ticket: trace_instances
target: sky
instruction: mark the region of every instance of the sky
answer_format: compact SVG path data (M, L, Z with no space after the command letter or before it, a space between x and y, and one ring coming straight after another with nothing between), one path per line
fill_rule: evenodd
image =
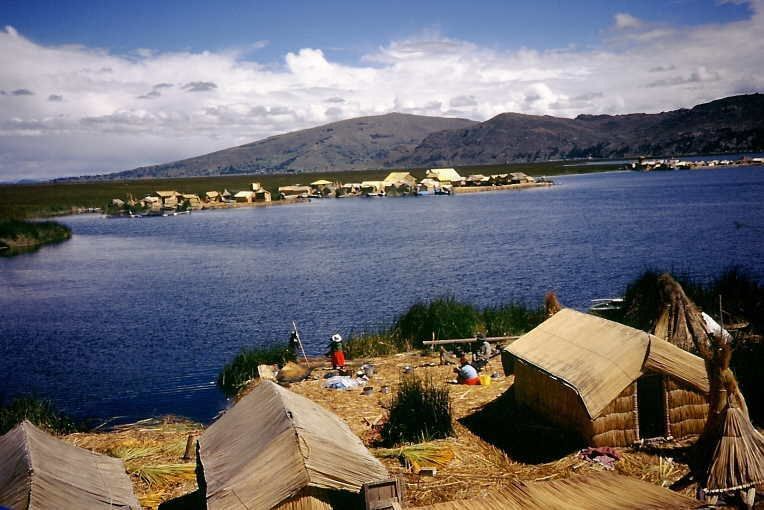
M277 134L359 116L399 112L486 120L502 112L571 117L581 114L651 113L681 108L732 95L764 91L764 0L558 1L511 2L507 1L275 1L229 0L225 2L132 0L128 2L0 0L0 181L105 173L176 160L253 141Z

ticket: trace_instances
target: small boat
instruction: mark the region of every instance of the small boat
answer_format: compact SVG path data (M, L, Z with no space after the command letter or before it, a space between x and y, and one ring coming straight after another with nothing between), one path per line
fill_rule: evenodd
M617 297L615 298L606 298L592 299L591 302L592 304L589 309L590 312L607 311L619 310L622 309L625 300L621 297Z

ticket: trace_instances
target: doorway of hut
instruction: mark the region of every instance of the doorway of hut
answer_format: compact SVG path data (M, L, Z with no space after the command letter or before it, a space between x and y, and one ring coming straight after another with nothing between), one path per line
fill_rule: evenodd
M664 436L665 429L664 404L664 396L663 379L660 375L648 374L639 378L637 382L637 398L639 429L639 434L641 439L647 439Z

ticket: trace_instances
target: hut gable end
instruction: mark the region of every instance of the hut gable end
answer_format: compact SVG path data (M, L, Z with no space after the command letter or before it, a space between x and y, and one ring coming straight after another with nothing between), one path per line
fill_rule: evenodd
M387 478L388 474L383 465L371 455L343 421L311 401L268 381L262 381L255 389L209 428L199 439L199 455L207 488L206 497L208 509L238 508L242 501L249 508L274 508L307 488L359 492L363 483Z
M0 506L18 510L35 509L70 508L89 510L137 510L141 508L133 493L132 487L121 460L95 453L66 443L42 431L29 422L25 421L0 438Z

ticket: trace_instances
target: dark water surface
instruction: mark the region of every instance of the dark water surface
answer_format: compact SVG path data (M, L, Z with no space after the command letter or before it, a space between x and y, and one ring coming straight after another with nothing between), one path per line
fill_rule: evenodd
M627 282L646 268L671 269L706 280L734 263L745 267L756 277L764 280L764 168L740 168L711 171L594 174L560 177L556 188L440 197L328 200L293 206L219 211L156 219L107 219L92 214L61 219L74 230L73 240L32 254L0 261L0 395L34 391L53 400L66 411L81 416L140 418L170 412L208 421L225 403L212 382L221 366L242 347L287 337L292 319L298 322L310 353L320 353L329 335L384 327L416 300L447 294L484 306L516 300L539 305L546 290L555 289L563 304L586 309L591 298L619 296ZM736 228L736 222L755 227Z

